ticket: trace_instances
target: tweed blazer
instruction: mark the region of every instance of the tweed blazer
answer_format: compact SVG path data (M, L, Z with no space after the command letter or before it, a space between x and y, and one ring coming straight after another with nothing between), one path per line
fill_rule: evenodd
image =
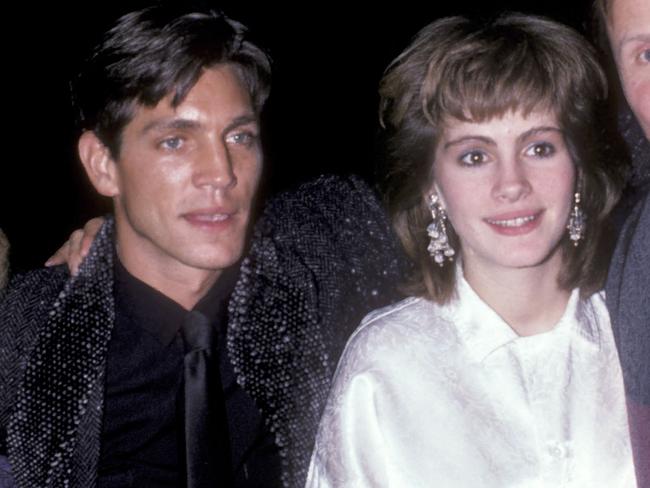
M39 487L64 486L84 488L94 487L97 469L103 402L103 380L108 346L114 321L113 278L113 221L109 219L98 235L77 276L71 278L64 267L38 270L16 278L11 284L0 306L0 428L6 431L6 443L16 487Z
M110 339L115 320L113 265L114 220L109 217L98 234L77 275L71 278L65 267L37 270L15 279L0 304L0 443L4 432L14 481L19 488L51 487L92 488L96 483L99 457L104 393L104 377ZM226 398L234 486L250 488L279 486L280 464L273 438L264 427L260 412L247 392L237 386L233 366L227 354L220 354L220 372ZM4 487L3 474L3 460L0 455L0 487ZM220 333L226 335L225 327Z
M328 176L272 199L256 227L251 249L230 302L230 314L227 340L231 363L239 382L260 406L282 452L284 486L297 488L303 486L319 419L337 361L349 335L366 313L393 301L400 296L396 289L406 264L376 195L361 179ZM112 222L101 230L78 276L70 279L63 268L41 270L28 275L12 285L11 295L0 309L0 372L0 428L10 424L10 457L20 486L57 486L92 487L97 466L106 349L113 321L112 272ZM24 397L31 387L19 384L26 367L48 373L39 343L51 344L61 341L67 362L76 362L84 389L61 399L70 401L65 424L57 424L46 432L30 431L32 446L49 445L36 465L29 448L11 447L30 428L21 403L12 410L17 389ZM274 486L275 467L264 454L276 446L263 446L247 470L268 474L260 486ZM53 405L52 398L69 389L72 378L67 378L62 364L60 386L42 385L48 391L36 398L29 398L29 405ZM233 451L249 452L252 434L244 431L241 420L237 426L230 426L231 434L242 438L231 440ZM237 408L238 419L250 419L249 405L241 400ZM71 317L72 311L81 306L93 317ZM33 421L48 424L53 406ZM81 358L71 348L71 342L82 344ZM105 327L90 327L95 320L107 323ZM92 364L93 372L87 371L83 364Z

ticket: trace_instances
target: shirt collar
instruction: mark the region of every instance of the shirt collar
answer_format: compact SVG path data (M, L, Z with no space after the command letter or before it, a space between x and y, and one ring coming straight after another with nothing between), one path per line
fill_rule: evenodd
M239 275L239 265L235 265L223 270L216 282L199 302L195 306L193 310L201 313L213 320L219 320L226 318L229 299L236 282Z
M482 362L490 353L515 340L518 336L493 309L488 306L476 293L466 281L459 265L457 271L457 295L453 302L454 321L461 340L465 345L470 358L477 362Z
M188 312L181 305L157 290L130 274L117 257L115 259L115 276L114 291L116 307L121 313L125 314L132 323L136 324L158 339L165 346L171 343L181 326ZM225 316L229 296L236 281L239 267L235 265L223 271L219 278L206 294L196 305L193 309L207 317L214 322L226 322L219 320Z
M575 299L573 302L573 307L575 318L572 330L584 340L598 350L601 349L603 341L603 327L609 328L609 314L606 309L604 302L603 295L588 300L580 299L578 290L574 290L572 294L572 300L575 294ZM565 312L563 319L567 320L572 316ZM605 320L607 324L601 323ZM602 310L597 310L599 306ZM566 309L569 310L569 305Z
M578 288L572 291L563 315L554 328L545 333L533 336L521 337L488 305L483 301L464 278L461 267L457 266L457 273L458 282L457 289L457 295L452 305L457 328L461 340L466 345L469 356L476 362L482 362L491 354L507 344L519 341L530 341L562 334L573 334L581 340L593 347L599 349L601 343L600 330L598 326L600 319L590 301L580 300Z

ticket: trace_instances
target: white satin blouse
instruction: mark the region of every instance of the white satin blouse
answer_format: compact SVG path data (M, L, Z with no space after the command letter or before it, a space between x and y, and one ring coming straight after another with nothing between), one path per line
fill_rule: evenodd
M370 314L350 339L340 363L319 430L306 487L422 487L487 488L636 487L624 399L622 376L603 295L596 295L582 301L574 289L563 317L550 332L521 338L460 278L457 299L443 307L425 299L411 298Z

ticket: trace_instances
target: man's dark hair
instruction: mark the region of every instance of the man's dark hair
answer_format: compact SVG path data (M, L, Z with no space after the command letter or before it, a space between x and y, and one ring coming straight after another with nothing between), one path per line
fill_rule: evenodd
M219 64L229 64L235 67L250 96L254 109L259 113L269 94L271 73L270 60L266 53L248 39L246 27L215 10L194 11L182 10L169 6L153 6L121 16L85 62L75 80L71 83L73 102L76 106L80 129L93 131L109 150L113 158L119 158L122 131L132 118L138 104L153 107L169 94L173 108L178 106L198 80L204 70Z

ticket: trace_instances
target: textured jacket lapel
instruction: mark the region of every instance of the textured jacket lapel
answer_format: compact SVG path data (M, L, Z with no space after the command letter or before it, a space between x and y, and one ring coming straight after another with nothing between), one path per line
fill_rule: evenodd
M68 280L38 332L38 337L26 365L23 381L17 392L16 406L8 427L9 454L18 487L93 486L96 475L102 407L103 381L108 345L114 322L113 277L113 223L110 219L103 227L95 241L77 276Z

